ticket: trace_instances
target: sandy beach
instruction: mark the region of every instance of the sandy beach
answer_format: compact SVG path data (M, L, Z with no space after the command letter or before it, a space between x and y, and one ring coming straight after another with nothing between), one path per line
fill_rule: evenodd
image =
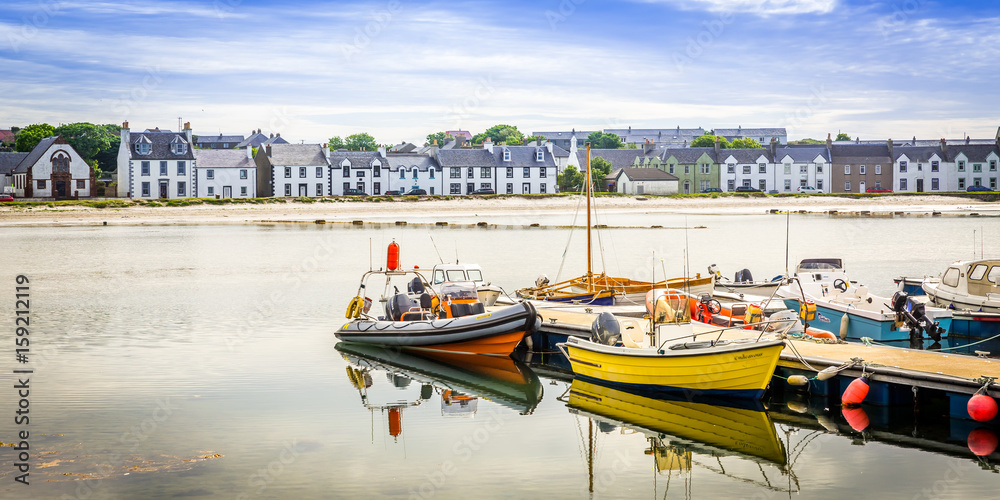
M187 206L151 206L140 204L123 207L98 208L68 204L25 206L18 205L0 206L0 226L99 225L241 224L273 221L336 222L393 217L402 221L412 217L467 217L486 214L495 217L510 215L519 219L532 214L574 213L582 203L579 195L541 198L517 197L364 201L334 201L329 199L316 202L287 201L261 204L195 204ZM937 195L915 196L890 196L871 197L802 196L790 197L751 197L723 196L715 198L703 197L600 197L593 201L599 210L610 213L762 214L775 210L811 213L854 212L863 215L885 213L924 215L939 212L946 215L963 215L1000 216L1000 203L958 196Z

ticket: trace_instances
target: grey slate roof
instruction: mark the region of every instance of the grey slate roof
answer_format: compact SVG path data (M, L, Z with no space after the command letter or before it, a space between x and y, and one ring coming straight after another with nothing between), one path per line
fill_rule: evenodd
M15 169L30 153L22 152L0 152L0 175L9 175L13 173Z
M201 149L195 151L195 157L197 160L197 165L199 169L210 168L234 168L247 169L256 167L254 162L248 158L245 150L233 149Z
M555 167L554 158L545 147L521 146L494 146L493 149L494 160L497 167ZM536 151L540 150L544 152L543 161L536 161ZM510 150L510 160L504 162L504 150Z
M248 147L254 148L258 147L265 142L268 138L268 136L260 132L254 131L251 135L242 140L236 147L239 148L244 148Z
M39 160L49 147L56 143L59 138L54 136L43 139L35 146L19 164L14 171L18 173L26 173L32 164L33 165Z
M493 167L497 165L494 155L489 151L482 149L450 149L448 150L440 150L437 157L439 165L444 168L449 167Z
M561 147L556 145L553 145L552 155L558 158L569 157L569 152Z
M893 152L894 154L893 161L899 160L902 155L906 155L910 162L918 162L925 163L929 162L931 157L936 154L943 161L947 161L946 155L941 150L940 146L935 147L929 146L895 146Z
M388 155L387 159L389 170L395 172L402 168L410 170L415 167L422 172L427 171L431 168L439 169L437 161L432 157L425 155Z
M622 168L606 177L607 178L617 179L621 175L625 175L632 180L655 181L675 181L680 180L676 176L668 173L657 168Z
M787 132L785 128L745 128L739 127L736 129L715 129L715 134L719 136L727 137L747 137L756 138L764 137L767 142L772 137L787 136Z
M774 161L770 156L770 151L765 148L743 149L745 148L734 148L730 149L721 149L717 159L718 162L724 162L731 154L739 164L749 164L756 163L762 154L770 162ZM779 152L778 158L783 157Z
M330 153L330 166L334 168L340 168L341 163L346 159L351 162L351 168L368 167L377 158L381 161L382 165L386 165L386 158L382 157L381 153L377 151L353 151L337 150Z
M281 137L279 132L272 137L268 137L263 143L265 145L272 144L289 144L289 142Z
M612 133L618 135L627 144L638 144L646 142L647 139L654 143L669 143L678 144L685 141L689 142L693 139L701 136L705 134L704 128L692 128L688 129L676 127L678 128L650 129L635 129L631 128L623 129L605 129L604 133Z
M774 161L779 161L786 156L790 156L795 163L803 163L812 162L818 156L822 156L828 163L831 159L830 150L824 146L813 146L809 147L777 147Z
M198 144L228 143L233 144L233 147L244 141L244 135L224 135L220 134L218 135L200 135L195 142Z
M833 144L831 148L831 154L834 161L842 163L861 162L890 162L888 147L885 143L880 144L842 144L844 145Z
M551 131L549 132L532 132L531 135L543 137L549 140L570 140L575 135L581 147L584 142L593 131Z
M591 158L601 157L611 163L612 171L624 168L628 168L634 166L636 158L645 156L641 149L591 149ZM576 151L579 163L583 170L586 166L586 149Z
M671 155L677 159L679 164L695 164L702 154L706 154L711 158L713 162L718 163L719 160L716 155L714 147L688 147L684 148L666 148L661 155L661 160L666 161Z
M949 146L948 149L948 156L953 159L960 153L964 153L969 162L985 162L992 151L1000 156L1000 152L996 145L981 145L969 144L971 145Z
M270 159L272 165L281 166L327 166L328 164L323 151L323 147L319 144L273 144L271 151Z
M170 145L174 138L180 137L187 144L187 138L185 133L179 132L134 132L130 133L128 148L131 160L193 160L193 146L189 143L184 154L180 155L176 155L170 151ZM143 138L148 139L152 146L150 155L139 155L135 148L135 144Z

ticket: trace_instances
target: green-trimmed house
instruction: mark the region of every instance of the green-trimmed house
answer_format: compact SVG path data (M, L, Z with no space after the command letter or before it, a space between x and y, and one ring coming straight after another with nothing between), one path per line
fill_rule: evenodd
M720 187L720 169L718 161L718 149L711 147L690 147L686 148L666 148L661 155L661 164L659 168L670 174L674 175L679 179L678 184L679 192L683 194L697 193L707 189Z

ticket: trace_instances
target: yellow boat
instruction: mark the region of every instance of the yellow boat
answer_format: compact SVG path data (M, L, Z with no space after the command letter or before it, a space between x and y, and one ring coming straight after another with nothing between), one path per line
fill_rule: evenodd
M650 325L648 321L631 318L619 318L603 312L593 324L591 340L570 336L566 342L557 345L567 357L576 377L647 393L670 393L683 392L688 395L722 396L760 399L772 377L784 343L781 339L764 339L764 332L753 332L727 328L696 332L690 320L687 298L674 294L666 294L651 302L656 304L655 316L672 318L670 322ZM737 337L723 338L724 332ZM671 314L660 314L666 308ZM747 338L746 333L758 335Z
M780 466L786 465L786 453L768 414L760 409L735 407L699 402L653 398L581 380L574 380L570 388L568 403L571 411L633 429L683 450L700 452L715 456L736 454L756 460L762 459Z

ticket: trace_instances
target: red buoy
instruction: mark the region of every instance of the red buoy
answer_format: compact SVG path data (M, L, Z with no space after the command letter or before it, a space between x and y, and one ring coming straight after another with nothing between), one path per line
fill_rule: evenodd
M387 271L395 271L400 269L399 256L399 245L393 240L388 247L387 254Z
M869 391L869 387L867 377L862 377L851 382L845 391L842 396L842 404L847 405L858 405L862 403L866 397Z
M969 414L972 419L981 422L987 422L992 420L997 416L998 410L998 406L995 400L990 396L983 394L975 394L970 399L967 405L967 409Z
M390 436L396 437L400 435L402 431L401 418L401 408L389 408L389 426Z
M842 408L842 414L850 426L857 432L862 432L870 425L870 420L865 410L858 406L853 407L846 407Z
M967 441L969 449L977 456L987 456L993 453L997 448L1000 443L996 434L991 429L980 428L972 431L969 435Z

